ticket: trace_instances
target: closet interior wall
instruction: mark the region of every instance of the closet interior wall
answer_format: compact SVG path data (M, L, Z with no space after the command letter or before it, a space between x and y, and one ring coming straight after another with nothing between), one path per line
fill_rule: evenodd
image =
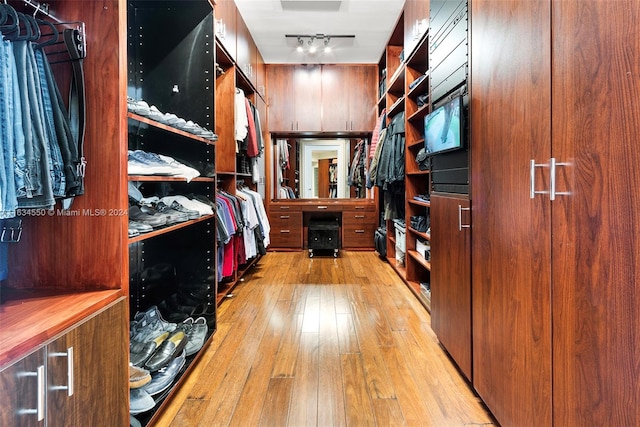
M51 406L56 399L59 410L71 415L63 421L50 414L45 415L45 422L61 425L125 425L128 419L127 336L128 255L126 243L127 217L118 213L127 211L126 177L126 100L124 96L126 80L126 46L123 2L115 0L94 2L61 0L49 2L49 13L62 22L84 22L88 56L83 60L86 96L86 128L84 151L87 163L84 195L75 197L70 209L64 212L59 203L48 215L22 217L22 235L19 242L9 245L9 278L0 284L2 299L0 306L0 375L4 390L21 390L21 393L5 392L0 400L0 425L12 425L35 422L36 416L18 410L37 408L36 377L21 375L49 363L48 372L52 375L60 375L59 365L54 365L51 356L62 350L53 344L70 338L63 350L74 346L75 394L60 399L47 378L45 398ZM53 70L64 98L69 84L70 66L68 62L54 65ZM33 16L35 11L22 3L9 1L18 10ZM108 214L91 215L97 210ZM96 366L100 366L100 375L96 375ZM33 360L44 354L42 361ZM39 18L50 19L40 13Z

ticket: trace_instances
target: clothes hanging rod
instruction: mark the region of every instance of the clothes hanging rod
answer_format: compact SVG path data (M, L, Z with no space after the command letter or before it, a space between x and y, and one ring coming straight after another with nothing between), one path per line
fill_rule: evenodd
M40 3L36 1L32 0L23 0L24 4L29 6L36 10L33 15L35 17L38 13L42 13L50 19L58 23L64 22L60 20L48 11L50 6L48 3Z

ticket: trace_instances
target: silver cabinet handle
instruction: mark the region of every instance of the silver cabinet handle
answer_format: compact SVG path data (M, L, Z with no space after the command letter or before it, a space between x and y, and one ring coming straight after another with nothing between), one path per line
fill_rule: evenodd
M570 195L570 192L560 192L556 191L556 168L559 166L569 166L571 163L563 162L557 162L555 158L550 158L550 190L549 192L551 201L555 200L556 196L566 195Z
M44 421L45 405L45 395L46 383L45 366L41 365L37 367L36 372L23 372L18 374L19 377L36 377L37 385L37 394L36 409L20 409L17 411L19 415L37 415L37 421Z
M67 395L71 397L74 393L74 347L69 347L66 352L57 352L51 353L51 357L67 357L67 386L55 386L55 385L50 388L53 390L67 390Z
M287 210L291 208L288 206L280 206L281 211L282 210Z
M353 232L360 234L365 233L365 230L361 229L357 229Z
M355 215L354 217L357 219L361 219L365 218L365 215Z
M462 211L470 211L470 208L463 208L459 203L458 208L458 227L459 231L462 231L463 228L469 228L472 226L469 224L462 224Z
M290 217L290 215L280 215L280 219L289 219Z
M535 188L535 169L536 167L540 168L544 167L548 167L548 165L546 164L536 164L534 159L530 159L530 198L532 199L534 198L536 194L549 194L549 192L547 191L536 191Z
M329 207L327 206L317 206L318 209L326 209Z
M530 159L530 198L533 199L536 194L549 194L550 201L555 200L556 196L563 195L570 195L570 192L560 192L556 191L556 171L558 166L569 166L571 163L561 162L557 162L555 158L551 157L549 163L550 164L536 164L534 159ZM548 167L550 171L550 184L549 191L539 190L535 189L535 167Z
M285 234L291 233L289 232L291 231L287 229L285 230L281 230L280 233Z

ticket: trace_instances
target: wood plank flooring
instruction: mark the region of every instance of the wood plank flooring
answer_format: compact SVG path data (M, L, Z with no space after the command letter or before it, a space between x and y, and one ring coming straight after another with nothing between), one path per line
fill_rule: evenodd
M234 291L234 297L224 301L219 308L217 332L199 363L159 419L157 426L447 426L491 425L495 422L440 346L431 328L429 315L390 267L371 252L354 252L342 251L339 258L308 257L304 252L267 253Z

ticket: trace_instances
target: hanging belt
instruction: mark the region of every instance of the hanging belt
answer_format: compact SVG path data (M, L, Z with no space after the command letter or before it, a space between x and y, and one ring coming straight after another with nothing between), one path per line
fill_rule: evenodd
M80 33L77 29L64 29L63 34L64 42L69 53L73 72L69 96L69 115L71 131L76 143L77 147L78 158L74 160L81 183L80 187L66 198L62 202L64 209L69 209L73 200L73 196L84 194L84 180L86 165L83 148L85 133L85 86L83 66L83 59L85 55Z

